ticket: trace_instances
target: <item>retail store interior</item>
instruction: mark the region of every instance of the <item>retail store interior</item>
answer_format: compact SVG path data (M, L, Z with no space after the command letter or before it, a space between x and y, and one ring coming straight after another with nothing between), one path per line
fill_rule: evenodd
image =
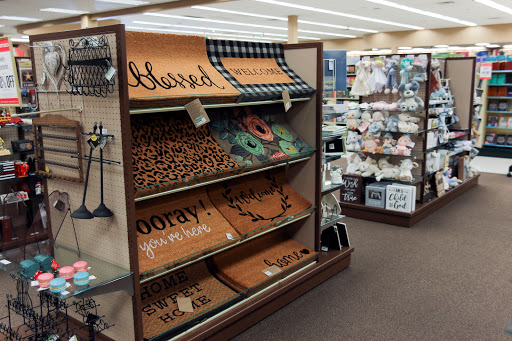
M318 1L304 0L39 0L0 0L0 340L62 341L261 340L506 340L512 338L512 253L510 232L512 192L512 1L504 0L407 1L403 0Z

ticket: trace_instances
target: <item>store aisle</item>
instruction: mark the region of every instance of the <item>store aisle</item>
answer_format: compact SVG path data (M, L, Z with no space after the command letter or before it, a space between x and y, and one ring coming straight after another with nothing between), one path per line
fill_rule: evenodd
M483 173L479 185L410 229L355 219L347 219L351 241L355 248L351 266L235 338L234 341L257 340L409 340L511 340L512 336L505 334L503 330L512 314L512 232L512 179L501 175Z
M507 174L509 168L512 164L512 159L506 158L501 158L481 156L477 156L471 161L471 165L477 168L480 172L484 172L500 174Z

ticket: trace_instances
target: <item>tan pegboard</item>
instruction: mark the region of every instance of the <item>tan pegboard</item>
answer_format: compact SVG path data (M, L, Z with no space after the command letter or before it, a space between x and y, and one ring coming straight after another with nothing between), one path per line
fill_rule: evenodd
M114 217L83 220L74 219L81 251L130 270L129 256L123 164L104 165L104 202L114 213ZM42 110L70 108L83 105L83 112L67 111L58 113L70 119L79 121L83 132L91 132L95 122L102 122L109 134L115 135L115 140L109 140L104 152L104 158L123 162L122 155L121 119L118 75L116 75L114 92L106 97L74 96L64 93L43 93L39 94ZM107 323L117 325L103 333L115 340L134 340L133 328L134 324L132 308L132 299L124 292L95 297L100 306L100 314L104 314ZM81 206L84 184L54 179L48 179L47 193L57 190L69 193L72 211ZM91 166L86 205L91 212L100 204L100 164L93 162ZM69 215L65 220L57 241L74 248L76 244ZM37 82L41 83L42 67L42 48L33 48ZM111 50L113 66L117 68L116 34L107 34ZM67 154L46 153L49 158L69 163L77 163ZM53 43L61 43L68 54L70 37L78 40L81 36L73 37L71 31L68 39L54 40ZM44 139L44 145L64 148L63 141ZM77 174L73 170L50 165L50 169L72 175ZM88 157L89 151L86 137L82 137L82 150L84 157ZM48 133L62 133L59 129L45 128ZM87 161L83 159L84 179L87 169ZM70 89L64 80L61 85L61 89ZM93 156L99 157L99 149L94 151ZM55 90L54 86L49 82L48 89ZM36 41L34 45L40 45L45 41ZM91 269L92 275L95 269Z

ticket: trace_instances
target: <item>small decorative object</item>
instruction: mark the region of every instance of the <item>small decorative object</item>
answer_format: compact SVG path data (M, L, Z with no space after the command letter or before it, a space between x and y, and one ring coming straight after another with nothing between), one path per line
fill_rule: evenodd
M34 261L38 263L39 265L41 270L45 272L48 272L52 270L52 262L54 259L54 258L43 254L39 254L34 257Z
M369 81L371 69L371 62L368 60L362 60L356 63L356 77L350 93L351 96L365 96L369 95L373 92L370 87Z
M386 198L386 183L374 183L366 186L365 191L365 205L375 207L381 208L385 208Z
M386 185L386 209L391 210L405 212L411 212L415 210L416 192L416 187L407 185L399 184Z
M15 172L15 167L14 162L10 161L3 161L1 162L0 163L0 180L14 179L16 175Z
M35 275L36 272L40 270L39 265L38 263L37 263L32 260L27 259L20 262L19 272L22 276L26 278L30 278Z
M340 189L340 201L352 203L362 203L362 195L363 181L362 177L358 175L354 175L344 174L342 178L343 178L342 185Z
M365 134L364 140L361 145L363 152L367 152L374 153L378 152L380 140L377 138L375 134L369 131Z
M62 293L66 288L66 280L63 278L56 278L50 281L50 291L54 293Z
M415 111L419 110L424 107L424 103L422 99L417 95L420 87L419 83L415 81L410 82L412 83L402 84L399 86L399 90L401 98L397 103L397 105L400 111Z
M394 146L394 142L395 142L392 135L389 133L387 133L383 138L383 142L382 147L383 153L388 154L390 154L390 151L393 146Z
M74 268L76 272L87 272L88 270L88 263L85 261L78 261L73 264L73 268Z
M41 273L37 278L38 283L39 287L43 288L47 288L50 287L50 282L54 279L54 275L51 273Z
M0 136L0 156L11 155L11 152L9 150L5 149L4 143L5 143L3 139Z
M347 112L347 120L346 125L348 130L349 129L354 130L358 128L361 123L361 112L360 110L356 108L357 109L352 109Z
M332 184L341 184L342 182L343 169L341 166L337 165L333 165L331 168L330 172L331 180Z
M397 154L395 155L403 155L407 156L411 155L411 149L409 149L410 146L414 146L410 137L408 134L405 134L400 137L397 142L396 148Z
M397 61L392 59L388 59L387 61L386 68L387 76L385 88L384 93L387 94L391 93L394 94L398 93L398 86L396 74L396 69L395 69L398 63Z
M64 49L62 45L58 43L48 42L43 45L42 56L42 63L44 70L44 78L49 78L56 90L60 90L60 86L64 73L64 69L66 62L66 54Z
M74 274L74 284L77 286L87 286L89 283L89 273L86 271L81 271Z
M54 258L51 262L51 266L54 272L56 272L60 266L56 261Z
M346 150L355 152L361 150L361 145L360 147L361 141L361 135L359 134L355 131L348 131L346 139Z
M446 183L448 185L448 189L458 186L463 181L456 177L452 177L452 169L448 167L446 167L443 171L443 175L445 179L445 189L447 189L446 187Z
M359 163L362 161L359 155L354 153L348 159L348 163L346 171L346 174L356 174Z
M442 171L440 171L435 174L436 183L437 197L440 197L445 194L445 184L444 186L445 181L444 176Z
M72 279L74 274L75 274L75 269L71 266L65 266L59 269L59 277L65 279L65 280Z
M34 276L31 277L31 280L37 280L40 275L44 273L42 270L38 270L34 275Z
M418 163L414 162L411 162L413 161L409 159L405 159L401 161L399 176L398 174L397 178L398 180L407 181L411 181L413 180L412 169L415 168L419 167Z
M321 213L322 219L327 220L331 220L337 218L341 213L341 208L334 194L330 193L326 195L325 194L322 198L321 205Z
M12 140L11 143L12 149L14 153L33 153L34 149L33 142L33 140Z

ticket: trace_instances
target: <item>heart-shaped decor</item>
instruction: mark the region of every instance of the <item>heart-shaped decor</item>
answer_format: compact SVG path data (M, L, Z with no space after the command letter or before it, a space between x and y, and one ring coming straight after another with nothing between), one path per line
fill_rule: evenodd
M311 252L307 249L304 249L299 252L306 255L310 253Z
M48 43L44 45L42 55L42 62L46 75L50 80L57 90L59 90L62 79L64 75L64 67L66 63L66 54L63 46L59 43Z

